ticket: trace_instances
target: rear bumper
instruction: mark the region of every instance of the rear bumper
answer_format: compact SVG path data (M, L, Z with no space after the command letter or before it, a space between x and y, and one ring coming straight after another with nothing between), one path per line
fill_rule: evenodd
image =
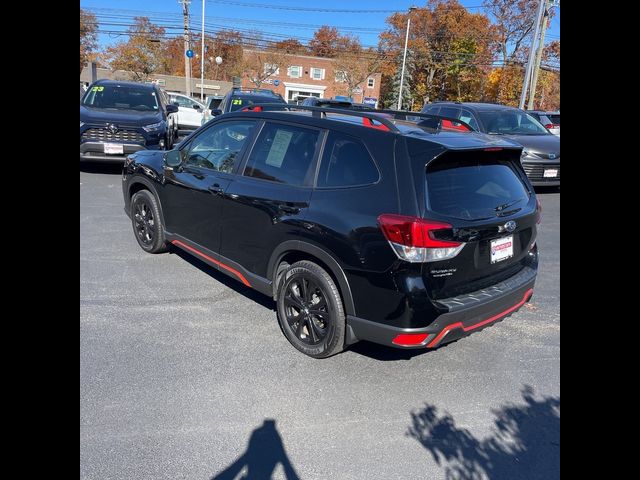
M434 348L472 333L503 319L523 306L532 297L536 273L535 269L527 269L514 278L488 289L472 294L440 302L448 308L448 312L441 315L426 328L398 328L347 315L347 345L363 339L376 343L401 348Z

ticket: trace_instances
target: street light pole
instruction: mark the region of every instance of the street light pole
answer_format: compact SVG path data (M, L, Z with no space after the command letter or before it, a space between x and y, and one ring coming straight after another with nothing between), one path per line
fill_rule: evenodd
M186 56L186 52L190 49L189 28L189 14L188 7L191 0L179 0L183 7L184 25L184 37L185 45L184 49L185 69L186 91L186 96L191 96L191 68L190 58Z
M407 25L405 43L402 68L401 74L401 78L397 108L399 110L401 109L403 85L406 59L408 42L410 24L410 13L418 7L410 6L407 21Z
M205 47L205 0L202 0L202 34L201 57L201 88L200 86L201 101L204 101L203 91L204 85L204 69Z
M538 35L546 0L539 0L539 6L536 18L536 24L531 44L528 61L525 74L519 105L520 110L524 108L525 101L531 75L531 71L533 64L535 53L536 40L538 39Z

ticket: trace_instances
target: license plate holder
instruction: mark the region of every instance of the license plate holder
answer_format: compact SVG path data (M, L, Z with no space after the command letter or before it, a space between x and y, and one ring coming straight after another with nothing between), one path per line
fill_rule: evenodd
M500 262L512 257L513 255L513 234L508 236L497 239L491 241L490 246L490 250L491 262L492 264Z
M543 173L543 177L546 178L554 178L558 176L558 169L545 169Z
M104 153L107 154L121 155L124 154L123 144L105 143L104 146Z

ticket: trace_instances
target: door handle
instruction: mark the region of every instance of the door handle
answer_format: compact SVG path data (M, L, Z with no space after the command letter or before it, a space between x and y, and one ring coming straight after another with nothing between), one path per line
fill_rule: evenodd
M208 189L211 192L218 195L222 195L224 192L223 188L218 184L216 182L216 184L209 186Z
M281 212L291 214L297 214L300 212L300 208L283 204L282 204L278 206L278 207Z

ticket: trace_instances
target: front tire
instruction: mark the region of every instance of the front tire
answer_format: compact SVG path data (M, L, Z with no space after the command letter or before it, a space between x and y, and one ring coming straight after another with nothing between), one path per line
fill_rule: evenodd
M290 266L282 276L277 294L277 307L279 323L286 337L294 347L303 353L314 358L326 358L342 351L345 345L345 315L339 291L330 275L318 265L309 261L299 261Z
M148 190L141 190L133 195L131 201L130 214L133 228L136 239L141 248L149 253L161 253L168 250L164 235L164 227L157 200L155 196Z

